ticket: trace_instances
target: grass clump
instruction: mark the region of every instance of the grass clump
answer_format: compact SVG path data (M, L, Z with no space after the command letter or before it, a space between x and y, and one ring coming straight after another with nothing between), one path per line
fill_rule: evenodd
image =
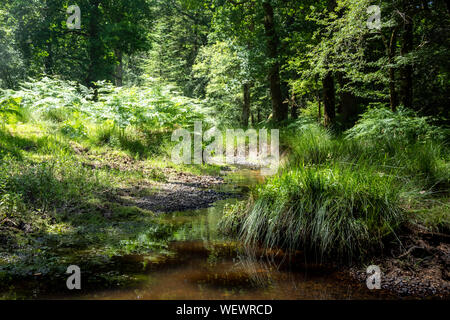
M253 203L246 214L240 216L240 235L247 244L261 243L267 247L280 247L292 250L303 248L316 254L316 258L333 257L350 260L364 258L369 252L383 248L383 239L393 235L403 220L403 211L399 204L399 192L392 180L374 172L335 167L317 170L310 167L306 167L284 172L280 175L270 179L252 193ZM232 219L224 223L226 227L236 229L236 222Z

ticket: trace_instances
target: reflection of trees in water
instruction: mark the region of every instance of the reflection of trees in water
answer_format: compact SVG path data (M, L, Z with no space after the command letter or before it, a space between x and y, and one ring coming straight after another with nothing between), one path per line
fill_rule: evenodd
M285 254L280 250L264 250L255 246L246 246L239 249L236 259L236 262L233 268L238 269L247 274L248 277L255 287L271 287L276 286L276 283L281 280L290 280L294 283L293 278L289 279L292 275L288 272L282 272L279 270L281 265L285 263L289 256Z
M247 246L239 248L233 269L246 274L246 276L255 288L266 288L277 291L284 296L288 292L292 292L292 299L351 299L354 293L354 288L346 285L328 274L326 270L311 264L310 271L305 258L301 253L287 253L281 250L267 249L263 249L256 246Z

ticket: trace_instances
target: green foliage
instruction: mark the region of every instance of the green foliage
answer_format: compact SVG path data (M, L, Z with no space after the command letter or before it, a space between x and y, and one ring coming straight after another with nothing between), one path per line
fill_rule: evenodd
M286 146L290 150L291 154L289 160L291 164L295 163L296 165L319 164L323 163L330 158L333 145L331 139L331 135L327 130L320 126L311 118L302 118L289 126L289 130L287 134L283 135Z
M15 30L17 27L17 18L10 14L7 2L0 7L0 20L5 22L0 25L0 88L14 88L21 79L26 71L24 64L23 57L18 47L17 38L14 37Z
M205 98L211 110L216 121L224 125L239 125L241 122L242 96L243 84L251 81L248 68L248 58L243 48L237 46L229 42L217 42L209 46L206 46L201 49L197 58L197 63L192 67L197 77L202 77L207 81Z
M169 86L165 87L149 79L146 87L113 87L112 85L101 83L99 91L100 95L99 101L93 105L92 110L93 118L94 116L99 123L107 121L111 122L116 126L123 129L129 126L145 127L151 129L172 129L178 126L185 126L192 125L195 120L202 120L201 110L202 106L197 100L181 96Z
M2 121L2 126L8 123L14 122L18 120L24 120L25 116L24 111L20 107L21 97L11 97L10 92L6 92L2 98L0 95L0 117Z
M316 254L319 259L359 260L365 258L384 247L388 241L395 239L403 224L407 219L406 210L425 202L435 203L431 195L448 192L450 184L448 149L442 142L443 130L428 124L427 119L417 117L401 109L396 113L383 109L368 110L356 126L341 136L337 136L319 125L311 118L301 118L290 124L288 129L282 132L281 139L289 154L278 175L266 180L264 184L254 189L249 200L227 210L221 224L224 231L237 235L248 244L260 243L269 248L280 247L290 250L303 249ZM447 213L433 214L427 218L422 214L418 214L417 219L444 229L449 217ZM441 209L445 210L446 204L440 204Z
M108 83L103 82L97 83L98 89L98 101L93 101L93 90L78 84L58 79L44 78L39 81L31 81L23 84L22 90L16 91L1 91L0 106L0 115L11 123L13 116L18 120L25 121L28 115L36 122L41 123L49 132L58 133L69 139L87 140L98 144L121 148L139 156L149 155L162 150L164 141L170 140L171 130L180 127L190 128L195 121L205 119L206 110L198 100L178 95L172 86L165 86L148 78L147 87L116 87Z
M430 117L418 117L414 111L401 108L395 112L385 108L373 108L364 113L354 127L347 131L347 137L350 139L357 139L363 142L386 143L399 143L430 142L431 140L443 142L448 136L448 132L441 128L430 124Z
M44 75L59 75L68 80L74 80L91 87L93 82L100 80L114 80L121 76L117 69L116 65L120 64L124 55L131 55L148 49L149 45L146 31L152 18L152 3L146 0L126 1L108 0L100 1L81 0L77 3L81 12L81 30L68 30L66 23L68 16L66 10L70 4L64 0L26 2L21 0L7 0L0 10L0 16L8 28L0 27L1 56L6 58L0 65L0 77L2 86L6 85L11 88L16 87L19 81L29 76L34 78ZM22 78L15 74L8 75L8 72L22 71ZM10 64L2 63L9 60Z
M157 14L154 21L150 35L152 42L152 47L140 60L139 65L144 74L148 75L164 83L170 83L176 85L185 96L201 98L204 93L205 85L205 81L194 74L193 70L193 66L200 50L208 41L208 34L210 30L211 11L205 6L189 6L185 0L171 0L169 1L159 1L155 3Z
M241 218L241 238L248 244L262 243L266 247L281 247L291 250L302 249L317 253L319 259L334 257L340 260L361 260L372 250L383 248L383 241L396 230L403 220L402 210L399 206L399 191L392 180L369 170L355 170L350 168L329 167L322 169L304 167L284 172L279 176L269 179L263 186L256 189L252 195L254 202L245 216Z
M46 211L63 206L68 206L75 203L85 196L86 196L98 189L101 185L96 175L92 176L89 169L73 163L61 161L55 162L35 164L29 163L21 163L14 160L5 159L1 166L0 180L2 184L2 191L6 194L14 195L13 198L20 199L30 208Z
M64 128L71 126L73 130L83 132L83 124L94 123L110 123L121 129L131 126L137 126L152 129L169 129L177 126L190 125L194 120L201 119L201 106L198 101L178 95L170 86L164 87L154 82L147 82L148 87L116 87L104 82L97 83L99 95L98 101L93 101L93 90L73 82L69 82L57 79L43 78L42 80L23 83L23 89L9 94L14 96L14 99L2 100L2 105L10 101L16 101L16 106L29 111L38 118L58 123Z
M0 262L7 261L9 267L0 266L0 278L4 273L33 274L34 268L46 274L59 268L59 249L76 248L85 251L73 256L64 255L65 263L86 255L95 269L114 255L165 252L168 239L184 238L193 229L186 225L177 230L154 221L152 213L118 201L116 194L147 180L163 181L165 172L156 167L138 167L151 158L167 154L171 132L178 127L191 128L195 120L204 120L207 126L238 126L248 106L252 126L273 126L270 115L277 103L287 105L300 116L283 123L281 142L288 155L279 173L251 191L251 198L225 210L223 229L239 235L245 243L312 251L318 259L360 260L382 249L401 229L404 222L417 222L433 230L447 233L449 221L447 196L450 184L448 130L436 125L447 121L449 100L449 10L443 1L380 0L382 29L369 29L367 25L369 0L270 1L138 0L78 0L82 15L81 30L69 30L66 25L68 1L63 0L41 1L4 0L0 11L0 67ZM331 131L320 126L324 108L335 97L337 121ZM351 128L365 106L385 106L396 96L407 107L393 112L385 108L369 108ZM211 165L201 168L217 175L221 168ZM322 82L326 73L332 81L327 86ZM407 103L408 92L412 92L412 103ZM340 136L339 128L350 128ZM407 25L412 27L409 40Z

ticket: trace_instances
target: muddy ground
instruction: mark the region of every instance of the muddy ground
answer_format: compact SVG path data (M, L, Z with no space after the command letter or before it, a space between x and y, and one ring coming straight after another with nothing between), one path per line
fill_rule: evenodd
M402 297L435 298L439 298L450 299L450 235L441 233L432 233L422 229L417 225L408 227L404 235L400 237L401 243L395 247L391 248L390 253L382 257L378 257L373 260L373 264L378 265L381 270L381 287L394 293ZM367 276L365 268L361 266L351 268L347 270L354 279L362 282L366 282Z
M191 210L205 208L210 206L216 201L235 196L237 194L221 191L220 187L224 182L223 177L205 176L203 175L199 176L188 173L178 172L171 169L164 169L164 174L168 180L161 182L152 183L151 187L153 191L151 195L136 196L139 192L139 188L145 188L149 186L137 186L132 189L123 190L122 195L130 201L132 205L136 206L142 209L149 210L155 212L169 212Z

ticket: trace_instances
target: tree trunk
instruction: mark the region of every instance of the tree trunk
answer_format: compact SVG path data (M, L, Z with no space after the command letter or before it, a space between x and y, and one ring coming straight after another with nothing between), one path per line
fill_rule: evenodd
M270 2L264 2L263 6L265 14L264 21L265 32L267 37L267 44L269 57L272 61L269 71L268 76L270 84L270 88L272 104L273 119L276 121L282 121L287 119L289 110L287 104L283 103L280 81L280 76L279 72L280 68L278 58L278 45L279 41L278 36L276 33L274 22L274 13L273 8Z
M44 63L45 71L46 75L52 75L53 73L53 56L52 45L52 41L51 37L48 41L47 39L47 51L48 55L45 58Z
M324 111L324 126L327 127L334 125L336 115L335 106L335 91L334 78L331 71L329 70L322 81L323 89Z
M395 81L395 68L392 66L394 62L394 58L396 54L396 48L397 30L395 27L391 35L388 52L389 64L391 65L389 69L389 82L390 102L390 106L391 110L395 112L398 106L398 98L396 90Z
M250 108L250 85L248 82L243 85L243 101L242 120L242 127L247 128L249 124Z
M291 99L291 119L297 119L298 117L298 105L295 98L295 94L293 92Z
M413 68L411 63L407 63L402 69L401 93L402 103L404 107L408 108L412 108L413 100L413 77L412 79ZM411 52L413 47L413 23L412 18L405 8L405 17L403 37L401 52L402 56L404 56Z
M97 68L101 67L101 60L103 49L101 43L99 40L99 35L98 22L100 15L99 5L99 1L93 1L89 21L89 52L88 50L89 58L89 62L87 75L86 80L86 86L95 88L94 82L98 80ZM98 96L96 91L94 99Z

